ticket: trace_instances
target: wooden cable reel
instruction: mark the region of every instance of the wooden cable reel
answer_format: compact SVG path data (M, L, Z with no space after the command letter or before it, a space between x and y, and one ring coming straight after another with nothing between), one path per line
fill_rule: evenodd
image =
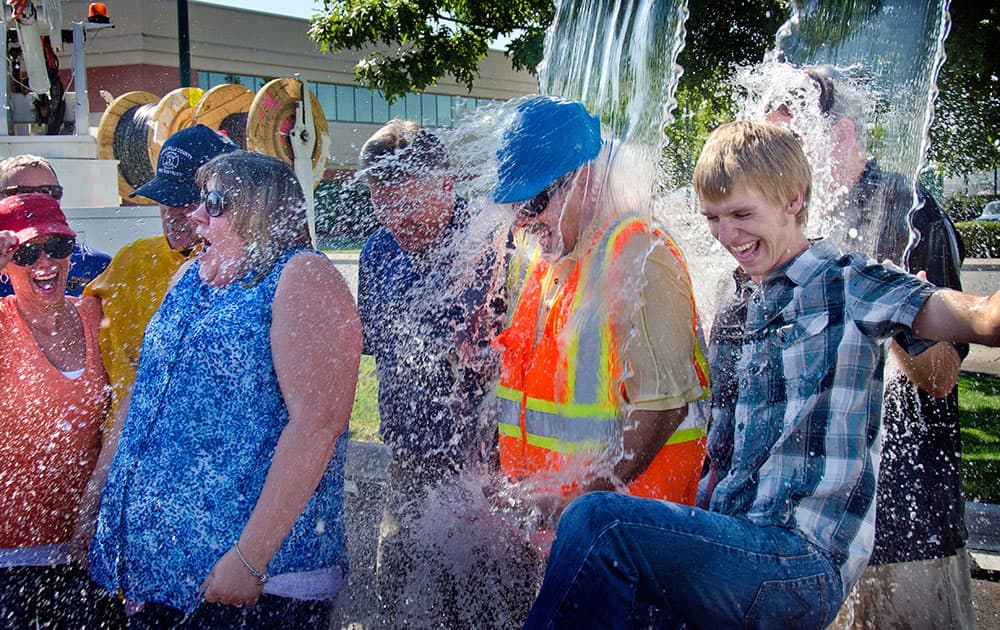
M150 163L155 166L163 143L173 134L192 125L192 119L196 107L203 96L204 91L198 88L183 87L170 91L161 99L152 116L151 138L148 144Z
M208 90L201 99L193 113L192 125L202 124L212 129L223 132L236 144L243 149L247 149L247 123L248 113L255 96L254 92L240 85L232 84L223 84Z
M124 94L113 101L102 116L98 132L99 158L118 160L118 190L124 204L156 204L145 197L127 198L135 189L151 180L155 174L155 167L163 142L179 130L198 124L203 124L215 130L223 130L240 147L280 158L294 168L294 157L289 136L296 122L297 107L302 97L302 83L292 78L280 78L268 82L255 94L243 86L228 84L217 86L206 93L197 88L180 88L172 91L161 99L149 92L137 91ZM312 121L315 132L315 140L310 158L316 181L320 178L326 165L326 155L329 145L329 127L319 99L309 90Z
M295 124L296 108L302 96L302 84L295 78L279 78L266 83L256 94L250 107L247 125L247 148L279 158L294 167L294 157L289 139L289 134ZM316 138L311 157L313 171L325 167L326 157L324 147L328 146L329 130L325 115L318 98L308 89Z
M118 191L123 203L154 204L155 202L144 197L137 197L129 200L128 196L138 187L150 180L154 176L155 161L149 162L148 142L150 137L148 133L148 122L153 110L160 100L159 96L143 91L134 91L123 94L114 100L106 109L100 120L97 137L99 159L118 160Z

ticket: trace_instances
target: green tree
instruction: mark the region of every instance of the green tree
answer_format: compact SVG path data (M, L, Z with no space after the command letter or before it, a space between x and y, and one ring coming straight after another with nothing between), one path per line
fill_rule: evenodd
M543 55L544 31L554 17L553 0L324 0L324 8L312 21L310 36L327 50L371 50L355 69L358 81L393 98L429 87L448 74L471 89L477 77L477 63L485 56L489 42L509 36L506 53L515 69L533 72ZM686 181L693 160L710 130L733 116L730 83L733 65L759 62L773 45L776 30L790 15L790 0L689 0L686 45L678 60L684 71L676 91L675 121L666 129L670 144L666 158L676 181ZM931 158L946 175L986 171L1000 166L1000 9L995 3L953 0L951 7L952 28L946 44L947 59L937 83L940 90L931 131ZM842 3L824 1L819 4L830 16L831 31L813 34L818 40L849 34L855 18L869 10L873 3L852 0Z
M987 171L1000 167L1000 8L994 3L953 0L950 10L952 23L951 31L945 43L947 58L939 77L938 86L940 90L931 129L931 148L929 157L944 174L962 174Z
M478 75L478 64L486 55L490 43L501 38L509 38L505 53L515 69L533 72L542 59L545 29L554 17L553 0L344 0L324 0L323 9L312 18L309 34L325 51L360 50L370 51L354 69L357 80L368 87L382 91L391 101L410 91L422 91L449 74L471 89Z
M786 0L758 0L749 4L739 0L688 0L689 15L686 25L686 42L677 62L684 69L676 91L677 107L674 112L675 120L666 129L668 144L665 157L669 184L677 186L689 183L695 161L708 134L721 123L731 120L735 114L731 85L734 67L758 63L774 45L775 32L789 17L790 7Z

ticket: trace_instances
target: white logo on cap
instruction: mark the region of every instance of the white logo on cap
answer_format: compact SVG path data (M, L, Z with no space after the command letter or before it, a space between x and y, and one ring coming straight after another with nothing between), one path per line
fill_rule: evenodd
M176 151L169 147L165 152L161 162L161 168L169 170L176 170L179 161L179 157Z

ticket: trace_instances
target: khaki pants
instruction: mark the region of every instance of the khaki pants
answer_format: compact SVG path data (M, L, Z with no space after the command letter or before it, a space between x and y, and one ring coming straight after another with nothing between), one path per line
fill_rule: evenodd
M971 599L970 566L967 551L963 549L956 555L937 559L873 566L869 566L845 602L831 628L857 630L905 629L911 630L952 629L964 630L974 628L974 612Z

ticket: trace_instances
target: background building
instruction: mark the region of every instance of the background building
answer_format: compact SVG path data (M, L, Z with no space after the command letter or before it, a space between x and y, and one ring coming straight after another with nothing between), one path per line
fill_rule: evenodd
M505 100L538 91L536 78L525 72L515 72L501 52L492 50L480 66L480 76L471 94L462 84L447 81L421 94L410 94L390 105L381 94L359 86L354 79L354 67L362 56L361 52L324 53L308 38L308 20L190 1L188 6L192 84L205 90L223 83L239 83L254 91L273 78L300 75L319 98L331 128L330 168L354 167L360 146L381 124L396 116L413 119L431 126L451 126L462 111L495 100ZM178 37L177 4L175 0L122 0L106 2L114 27L91 35L85 50L92 125L96 127L106 106L101 91L116 97L128 91L143 90L161 96L180 86L178 63ZM65 27L87 15L89 0L65 0L62 8ZM60 56L63 79L70 89L71 52L68 45Z
M452 127L463 112L489 103L518 97L538 91L536 78L526 72L515 72L501 52L493 51L482 61L474 90L470 93L463 84L445 80L423 93L408 94L390 105L381 94L363 87L354 80L354 67L367 51L323 52L308 37L309 20L191 1L187 4L191 78L192 85L206 90L224 83L238 83L255 92L270 79L298 75L318 97L329 125L330 143L323 183L316 190L317 219L323 244L330 247L355 247L373 226L367 192L351 178L360 146L379 127L393 117L411 118L431 127ZM111 0L105 2L113 27L88 33L85 52L90 132L93 137L108 103L127 92L142 91L161 97L180 86L177 2L173 0ZM0 157L22 153L36 153L52 160L66 189L63 204L70 222L83 242L111 253L136 238L155 234L159 229L159 215L156 206L121 207L116 161L98 159L97 143L91 136L32 136L0 137ZM61 5L64 47L58 55L61 81L67 94L75 92L72 76L72 22L87 18L90 0L64 0ZM67 121L74 120L73 106L67 103Z

